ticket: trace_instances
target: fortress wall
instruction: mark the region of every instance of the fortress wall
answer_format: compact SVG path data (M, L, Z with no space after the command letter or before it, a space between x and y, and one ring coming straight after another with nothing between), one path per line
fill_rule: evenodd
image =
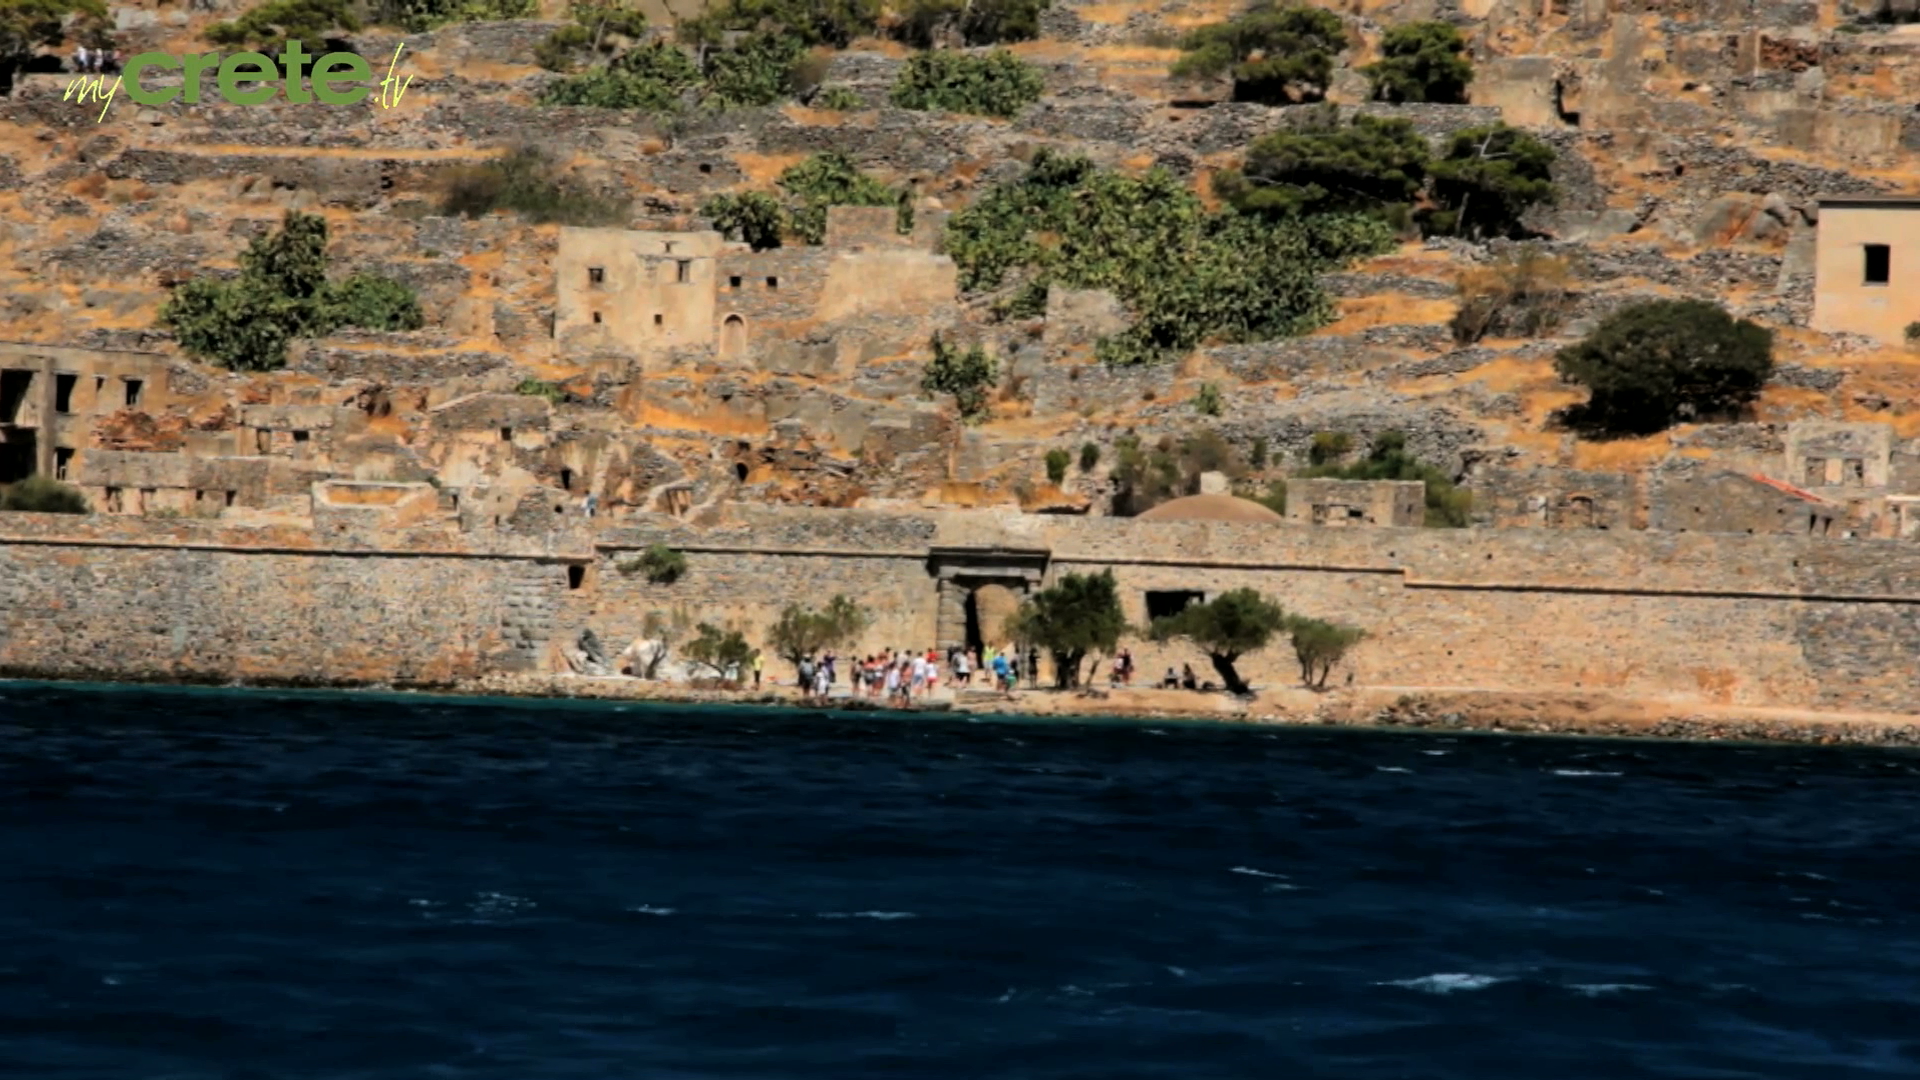
M982 548L1053 551L1050 575L1114 568L1130 621L1144 621L1147 590L1258 588L1296 612L1346 621L1370 631L1350 663L1356 683L1379 686L1608 691L1642 698L1807 708L1912 711L1920 685L1920 548L1891 541L1546 530L1333 529L929 513L741 508L736 524L698 531L667 517L545 536L439 533L317 535L304 529L232 529L209 523L13 514L0 518L0 668L59 675L425 681L542 665L588 626L614 651L639 634L647 611L684 608L695 621L737 622L755 642L788 602L821 603L838 591L864 602L877 622L854 652L932 644L939 593L928 560L934 549L972 549L965 559L991 564ZM688 575L668 586L618 572L617 564L654 542L686 552ZM1144 678L1187 662L1211 678L1203 659L1184 647L1136 646ZM1297 673L1285 645L1248 658L1242 669L1257 682L1292 682Z

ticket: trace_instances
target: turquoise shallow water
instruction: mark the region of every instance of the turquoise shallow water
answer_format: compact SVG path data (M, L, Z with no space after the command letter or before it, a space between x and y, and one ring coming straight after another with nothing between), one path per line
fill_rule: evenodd
M1681 745L1117 723L1082 724L380 696L0 685L0 1075L55 1078L856 1078L1340 1077L1444 1080L1920 1076L1919 756L1890 751Z

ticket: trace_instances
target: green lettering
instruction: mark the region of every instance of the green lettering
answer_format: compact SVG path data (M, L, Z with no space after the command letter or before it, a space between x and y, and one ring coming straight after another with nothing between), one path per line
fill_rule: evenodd
M227 57L221 65L218 78L218 84L222 97L229 103L246 106L265 104L274 97L276 90L269 85L251 89L244 89L245 84L264 82L278 73L270 57L256 52L241 52ZM253 68L253 73L242 72L241 68Z
M185 85L184 102L197 105L200 101L200 74L208 69L217 69L220 65L220 58L218 53L201 54L183 57Z
M371 92L371 86L363 85L347 90L335 90L334 84L357 80L366 83L371 81L372 72L365 59L353 53L330 53L321 57L316 63L313 76L314 94L321 103L332 105L349 105L361 103Z
M299 40L289 40L279 57L285 80L285 91L289 102L302 104L311 103L312 97L303 85L304 65L311 57L303 53Z
M170 103L180 96L180 87L172 87L151 91L144 90L140 84L140 74L145 67L178 70L181 66L181 61L167 54L159 52L147 52L133 56L126 64L123 77L129 85L127 91L131 100L141 106L157 106Z

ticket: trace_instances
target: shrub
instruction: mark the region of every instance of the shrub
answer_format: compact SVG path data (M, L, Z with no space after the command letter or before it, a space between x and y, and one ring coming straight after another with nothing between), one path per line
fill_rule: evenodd
M1458 488L1451 477L1435 467L1421 462L1406 451L1404 434L1388 430L1376 437L1367 459L1349 464L1318 463L1301 472L1300 476L1355 480L1421 481L1425 488L1425 524L1429 527L1465 527L1470 524L1471 492ZM1330 448L1323 457L1319 452L1321 436L1317 436L1309 457L1327 463L1347 451L1347 437L1343 433L1331 435Z
M1193 400L1194 409L1203 416L1219 417L1223 410L1222 398L1217 384L1207 383L1202 385Z
M810 103L812 107L826 111L845 112L860 110L864 103L850 87L836 84L823 87L818 94Z
M414 33L421 33L449 23L484 21L504 21L539 17L537 0L378 0L372 6L372 21L379 24L397 26Z
M752 107L768 105L794 94L798 89L801 63L807 47L797 38L775 33L754 33L740 40L732 48L708 50L705 55L704 77L711 100L719 105L733 107Z
M0 486L0 511L70 514L89 514L92 510L82 493L75 488L40 474L35 474L9 485Z
M686 573L687 565L684 554L664 545L654 544L633 558L616 564L616 569L627 577L639 572L652 584L670 584L680 579Z
M682 107L690 92L702 84L702 72L692 59L679 48L667 42L657 41L627 51L608 63L550 84L541 93L540 102L547 105L639 110L652 113L672 112Z
M1100 448L1092 442L1087 442L1081 447L1078 463L1080 471L1084 473L1090 473L1096 468L1100 459Z
M542 397L554 404L560 404L566 399L566 393L560 384L528 378L517 385L516 393L525 396Z
M1716 304L1697 300L1656 300L1630 306L1608 316L1583 341L1560 350L1554 365L1562 378L1589 388L1589 401L1568 411L1566 418L1573 424L1621 434L1645 434L1662 430L1676 422L1734 413L1754 400L1773 371L1772 332L1746 319L1737 319Z
M1045 457L1045 463L1046 473L1050 482L1057 486L1064 483L1068 469L1072 461L1070 453L1064 449L1056 448L1048 451Z
M1269 441L1265 436L1259 436L1253 440L1248 457L1248 464L1251 469L1264 469L1268 463Z
M1350 214L1271 223L1232 211L1210 215L1187 184L1158 168L1140 177L1096 167L1084 157L1060 155L1044 148L1035 156L1024 177L994 187L949 221L944 247L960 266L962 288L971 291L998 289L1018 273L1018 287L1042 306L1050 286L1112 289L1136 317L1128 332L1101 342L1097 352L1107 364L1128 364L1160 360L1211 339L1226 342L1259 341L1301 333L1325 323L1333 307L1318 278L1321 272L1391 246L1391 232L1378 221Z
M840 50L856 39L876 33L882 8L880 0L727 0L699 17L682 23L678 34L688 43L711 46L721 43L729 32L749 31L774 33L795 39L805 47L829 46Z
M1205 652L1230 693L1246 696L1251 690L1235 669L1236 662L1245 655L1262 649L1287 626L1287 617L1281 606L1249 588L1239 588L1223 594L1210 601L1190 605L1175 615L1154 620L1148 632L1154 641L1184 639Z
M1110 569L1097 574L1065 573L1052 585L1036 593L1022 603L1007 625L1007 632L1016 642L1047 651L1052 661L1057 688L1069 689L1079 685L1080 670L1085 657L1092 652L1113 653L1126 626L1115 577Z
M1455 342L1461 345L1470 345L1489 335L1504 337L1537 337L1553 334L1564 322L1574 302L1571 267L1567 259L1552 257L1532 243L1502 254L1485 266L1465 270L1456 283L1461 303L1450 324Z
M897 107L919 111L935 111L1009 118L1039 99L1045 86L1039 71L1005 50L997 50L985 55L939 50L916 53L904 66L892 90L891 101Z
M311 55L319 55L335 46L346 47L346 36L362 29L363 25L351 0L273 0L242 14L238 19L213 23L202 33L203 38L211 44L249 49L276 58L290 40L301 41Z
M930 394L949 394L954 397L956 409L964 421L973 422L985 417L989 407L987 392L996 375L993 359L978 343L964 350L950 347L937 332L932 340L933 358L928 362L923 375L922 390Z
M1920 342L1920 321L1910 322L1905 328L1904 333L1906 341L1910 343Z
M0 89L11 92L16 76L35 60L41 48L61 46L68 38L68 17L73 16L74 30L82 32L82 43L93 45L105 44L99 40L112 26L112 18L103 0L12 0L7 4L6 33L0 37Z
M810 246L824 242L828 207L836 206L893 206L897 208L897 229L904 234L912 231L912 207L908 191L894 189L857 169L843 153L831 152L816 155L785 170L777 181L792 203L788 213L789 228Z
M1433 209L1424 216L1423 229L1430 235L1455 235L1474 238L1521 237L1527 235L1520 218L1535 205L1551 205L1558 196L1550 171L1557 155L1552 147L1525 132L1500 124L1454 132L1446 153L1431 165Z
M823 610L799 604L790 604L769 630L768 643L775 653L797 669L802 661L830 649L852 646L872 621L866 610L846 596L835 594Z
M1180 77L1214 77L1228 74L1234 81L1234 100L1277 105L1322 100L1338 57L1349 46L1342 20L1329 10L1302 6L1281 7L1275 0L1258 0L1246 13L1227 21L1194 29L1180 44L1186 55L1173 66L1173 74Z
M288 211L278 232L254 239L240 257L241 271L235 278L199 277L178 286L160 310L159 319L185 351L235 370L273 370L285 365L287 344L292 340L324 336L347 326L373 330L414 330L424 325L423 314L411 290L398 282L360 274L335 284L326 278L327 225L322 217Z
M1466 54L1468 45L1456 27L1446 22L1428 21L1395 26L1384 34L1381 48L1383 59L1360 70L1369 83L1371 96L1376 100L1401 103L1463 104L1474 73Z
M1408 120L1358 115L1342 126L1336 111L1328 107L1294 129L1261 137L1249 146L1241 171L1218 174L1214 189L1243 212L1292 214L1345 213L1381 214L1393 207L1410 205L1418 199L1425 181L1430 157L1429 145Z
M760 652L748 644L740 630L732 628L722 628L709 623L701 623L697 629L695 638L682 647L682 654L688 661L711 671L715 679L731 679L747 669Z
M1301 671L1303 686L1317 690L1324 689L1327 675L1366 634L1358 628L1310 617L1294 616L1287 620L1287 628Z
M573 0L569 10L571 22L552 32L536 49L536 58L543 68L561 72L573 70L584 55L608 63L646 34L647 22L644 14L615 0Z
M1309 465L1317 467L1336 462L1352 451L1351 436L1343 432L1319 432L1312 436L1308 449Z
M719 194L708 200L700 212L710 220L715 230L734 240L746 242L755 252L781 247L786 214L778 201L770 195L758 191L738 194Z
M1049 5L1049 0L908 0L891 30L894 39L921 49L932 49L949 33L956 35L962 45L974 47L1033 40L1039 36L1039 16Z
M1195 432L1178 441L1168 438L1152 449L1144 448L1137 437L1129 435L1116 442L1116 460L1111 475L1115 487L1114 510L1115 516L1135 516L1171 498L1198 493L1201 473L1220 472L1235 480L1245 475L1246 469L1233 448L1217 431Z
M556 162L543 150L523 145L492 161L456 172L443 194L441 212L447 215L475 219L497 210L512 212L531 224L556 223L575 226L602 226L624 224L628 217L628 202L593 195L561 172Z

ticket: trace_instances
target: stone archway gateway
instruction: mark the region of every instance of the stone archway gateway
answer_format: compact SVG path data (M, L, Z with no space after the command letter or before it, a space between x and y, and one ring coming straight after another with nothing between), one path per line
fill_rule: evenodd
M1041 586L1051 554L1047 549L1013 549L990 547L936 547L930 554L929 567L939 590L936 624L937 643L942 650L957 646L975 648L988 644L1005 645L1005 640L993 640L993 634L1004 634L1004 624L1026 597Z
M748 336L746 323L742 316L729 313L723 321L719 337L718 352L723 359L737 359L747 352Z

